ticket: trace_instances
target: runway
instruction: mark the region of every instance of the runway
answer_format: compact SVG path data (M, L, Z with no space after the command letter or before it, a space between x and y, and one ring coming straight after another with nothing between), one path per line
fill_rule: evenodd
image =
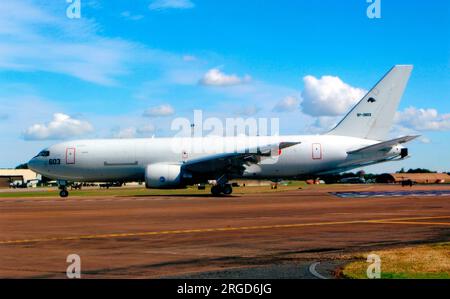
M403 190L400 186L335 186L270 193L258 193L216 198L207 195L189 196L119 196L71 197L65 200L49 197L0 199L0 278L64 278L67 266L66 257L73 252L81 257L83 278L225 277L292 278L311 277L307 270L312 263L321 262L317 269L321 274L330 276L347 252L370 251L388 247L427 242L449 241L450 237L450 196L426 196L414 195L352 198L341 198L329 193L336 192L391 192ZM450 190L448 186L413 186L414 190Z

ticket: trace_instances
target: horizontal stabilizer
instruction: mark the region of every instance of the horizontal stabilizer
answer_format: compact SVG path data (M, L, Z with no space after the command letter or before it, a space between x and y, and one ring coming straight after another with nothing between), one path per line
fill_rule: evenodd
M420 136L418 135L414 135L416 136L406 136L386 141L378 143L368 146L355 150L347 152L349 154L366 153L371 152L382 151L384 150L389 151L392 147L393 146L404 143L408 142Z

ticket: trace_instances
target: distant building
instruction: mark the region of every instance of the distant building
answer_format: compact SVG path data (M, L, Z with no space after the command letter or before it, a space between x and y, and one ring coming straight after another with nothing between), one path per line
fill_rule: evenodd
M17 181L21 181L25 183L32 180L36 180L41 178L41 176L35 172L29 169L0 169L0 188L8 188L11 182Z
M349 184L362 184L366 183L364 177L347 177L339 180L340 183Z
M261 180L243 179L234 179L236 180L232 180L231 183L235 183L239 185L240 186L247 186L251 187L262 186L271 186L272 182L267 180Z
M415 183L424 184L448 183L450 183L450 176L446 173L392 173L390 174L386 173L378 176L377 181L379 183L401 183L409 180Z

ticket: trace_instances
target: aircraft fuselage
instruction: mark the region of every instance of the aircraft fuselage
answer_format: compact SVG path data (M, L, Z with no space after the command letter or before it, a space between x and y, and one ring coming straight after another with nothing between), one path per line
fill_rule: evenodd
M48 155L34 157L29 163L29 167L47 177L56 179L81 182L104 181L144 181L145 171L147 165L159 163L182 164L189 160L217 153L279 142L300 142L299 144L284 149L262 160L258 163L249 165L241 176L248 178L287 178L305 175L337 171L343 168L349 169L361 166L368 162L398 156L403 147L399 144L390 151L382 154L376 153L359 157L356 161L354 156L350 157L347 152L366 146L378 143L378 141L343 136L323 135L291 135L293 136L250 137L163 138L135 139L109 139L68 141L51 146L47 149Z

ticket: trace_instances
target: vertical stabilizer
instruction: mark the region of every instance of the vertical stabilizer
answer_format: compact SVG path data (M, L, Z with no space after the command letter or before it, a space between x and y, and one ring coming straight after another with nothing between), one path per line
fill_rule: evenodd
M327 134L333 135L348 136L376 140L384 140L391 128L396 111L410 76L413 66L411 65L396 65L363 97L341 121L338 125Z

